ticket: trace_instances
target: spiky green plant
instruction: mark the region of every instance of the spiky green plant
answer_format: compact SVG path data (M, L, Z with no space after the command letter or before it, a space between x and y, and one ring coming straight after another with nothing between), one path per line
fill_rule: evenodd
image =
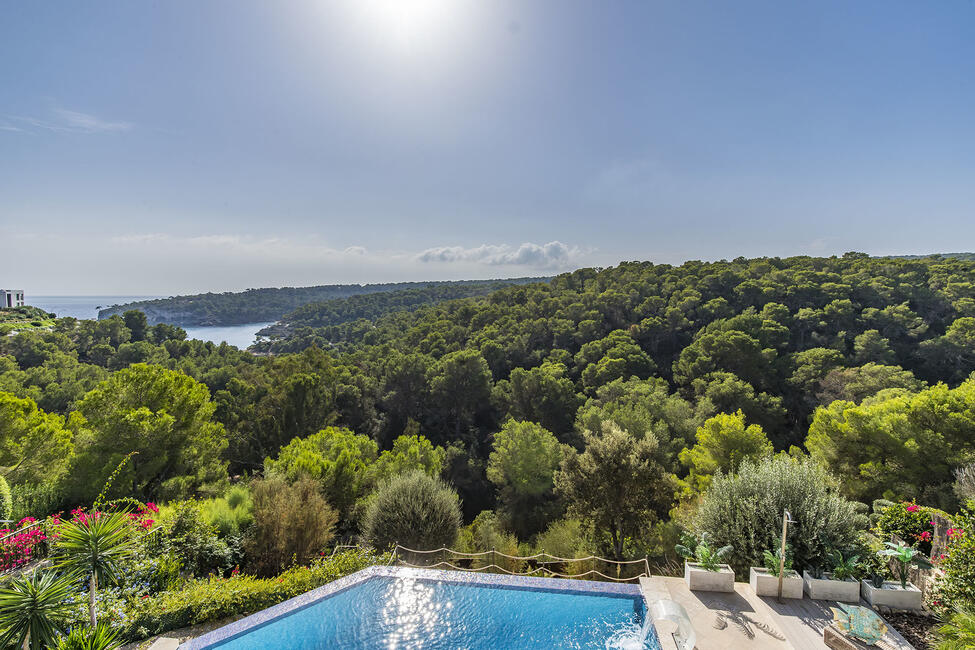
M916 549L901 543L886 542L885 544L888 548L878 551L878 555L882 557L890 557L897 561L898 576L901 583L902 589L907 589L910 567L915 566L922 568L931 568L931 562Z
M30 576L23 576L11 579L0 591L0 647L18 647L24 650L40 650L55 646L72 607L67 601L72 589L72 581L53 572L34 571Z
M780 561L783 555L780 548L774 554L767 550L763 551L763 562L765 567L773 577L779 577ZM785 555L784 570L786 574L791 571L793 567L793 562L791 550L787 545Z
M859 555L855 555L844 559L843 553L835 548L828 552L828 557L832 565L832 578L835 580L847 580L855 577L858 570L859 560Z
M109 624L102 622L93 627L78 627L74 629L66 636L61 638L56 650L116 650L121 647L123 643L118 630L112 628Z
M935 649L940 650L969 650L975 647L975 610L969 610L958 608L935 632Z
M75 518L62 524L55 548L56 566L82 576L87 575L89 579L89 614L91 627L97 626L95 599L98 584L117 583L120 563L134 552L133 528L128 514L124 512L102 512Z
M713 572L720 572L721 561L733 551L733 547L728 545L715 549L711 544L707 533L703 533L697 538L686 535L682 536L682 543L675 545L675 551L686 559L694 559L703 569Z

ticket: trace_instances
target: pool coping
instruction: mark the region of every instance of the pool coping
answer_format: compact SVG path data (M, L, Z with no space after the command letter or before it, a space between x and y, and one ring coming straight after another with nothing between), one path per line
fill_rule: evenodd
M645 609L648 604L643 597L639 585L627 583L610 583L529 576L516 576L500 574L483 574L455 571L384 566L373 566L356 572L229 624L179 645L180 650L206 650L237 637L355 586L367 580L378 577L410 578L460 584L471 584L495 587L619 597L629 597L642 601ZM650 612L646 611L645 616L650 618Z

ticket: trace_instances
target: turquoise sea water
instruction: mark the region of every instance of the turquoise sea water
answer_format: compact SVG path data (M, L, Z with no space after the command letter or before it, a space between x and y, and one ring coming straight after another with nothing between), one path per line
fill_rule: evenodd
M580 649L584 648L655 649L660 647L644 628L644 608L640 597L500 587L407 578L375 577L217 646L222 650L309 650L327 648L354 648L363 650L424 649L508 650L551 648Z
M114 305L157 298L165 296L32 296L27 294L27 303L62 317L68 316L80 319L96 319L99 309ZM196 327L184 327L188 338L209 341L217 344L224 342L242 349L254 343L256 332L272 323L266 322L230 326Z

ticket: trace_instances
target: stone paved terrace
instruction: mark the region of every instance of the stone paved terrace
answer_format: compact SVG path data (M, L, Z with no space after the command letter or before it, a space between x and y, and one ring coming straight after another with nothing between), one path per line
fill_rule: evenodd
M697 650L822 650L827 647L823 641L823 630L832 623L831 601L787 599L781 605L776 599L756 596L747 583L735 583L735 593L690 591L683 578L656 577L640 579L642 592L649 603L659 599L675 600L685 608L694 626L697 637ZM914 647L889 625L890 630L884 639L874 647L883 650L910 650ZM657 626L663 634L668 623Z

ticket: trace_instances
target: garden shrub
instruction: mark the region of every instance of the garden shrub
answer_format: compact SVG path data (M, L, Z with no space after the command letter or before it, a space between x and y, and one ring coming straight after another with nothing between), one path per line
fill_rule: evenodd
M889 541L891 535L895 535L908 545L915 546L924 554L930 556L934 531L933 519L937 516L947 520L951 517L946 513L937 509L919 505L913 502L902 502L888 505L881 509L875 523L876 533L885 541Z
M11 520L13 513L13 501L10 486L4 477L0 476L0 520Z
M275 477L255 482L252 487L254 523L245 539L244 546L248 566L257 573L265 576L277 573L291 563L303 564L319 553L332 538L339 514L323 499L318 481L305 478L290 486L283 478Z
M945 573L937 582L930 599L930 604L935 611L945 613L953 608L975 609L975 503L969 502L969 506L952 518L953 526L948 532L948 539L946 551L940 558L939 568Z
M6 572L28 564L37 557L45 546L49 537L47 527L43 525L37 526L22 532L17 531L36 522L34 518L28 517L11 524L10 528L0 528L0 538L12 533L17 533L0 542L0 571Z
M747 575L749 567L762 565L763 551L777 548L780 542L783 510L788 510L797 524L790 525L789 541L792 546L797 570L813 566L832 548L848 548L855 545L862 531L868 527L868 518L860 512L856 504L846 499L839 493L837 481L830 473L808 458L796 459L781 455L774 458L744 461L735 475L716 474L708 491L701 500L694 521L696 530L708 533L715 546L732 545L733 551L726 559L739 576Z
M358 550L337 553L332 557L322 557L308 566L294 567L275 577L261 578L237 573L228 578L214 576L189 582L181 589L163 592L135 601L125 623L125 637L130 640L137 640L172 630L231 617L238 617L262 610L369 566L388 563L388 557Z
M64 502L63 492L61 486L55 483L35 484L25 482L16 484L11 487L12 505L12 511L9 519L18 520L28 517L32 517L40 519L59 511Z
M958 608L948 616L944 623L935 630L935 650L968 650L975 647L975 609Z
M460 532L456 544L457 550L467 553L478 553L486 551L497 551L504 554L516 556L521 555L517 539L515 535L505 530L498 516L493 511L482 511L469 526L464 527ZM520 561L494 554L490 554L474 558L472 565L476 568L484 567L493 564L499 565L512 572L519 572L524 564Z
M249 489L246 485L235 485L228 490L224 497L211 500L206 502L203 507L207 520L216 528L219 535L224 538L243 535L254 522L254 506L252 496Z
M975 462L958 469L955 473L955 479L954 490L959 499L963 502L970 500L975 500Z
M160 536L161 554L170 553L181 559L184 570L193 576L204 576L215 572L221 574L225 573L241 562L240 544L232 544L220 538L215 527L205 519L201 502L194 500L171 503L168 507L161 509L157 524L161 529L156 535Z
M553 523L536 538L535 553L547 553L553 556L563 558L584 558L595 554L596 546L593 537L593 531L591 526L578 519L565 518ZM595 568L592 562L583 561L562 563L560 571L567 574L580 574Z
M592 532L591 528L578 519L565 518L550 524L548 528L536 538L536 552L544 552L554 556L567 558L584 557L593 554L595 547L592 538Z
M412 549L425 550L454 545L462 522L458 495L444 483L421 472L416 471L395 477L382 483L368 505L363 522L363 533L367 541L377 549L384 550L398 543Z

